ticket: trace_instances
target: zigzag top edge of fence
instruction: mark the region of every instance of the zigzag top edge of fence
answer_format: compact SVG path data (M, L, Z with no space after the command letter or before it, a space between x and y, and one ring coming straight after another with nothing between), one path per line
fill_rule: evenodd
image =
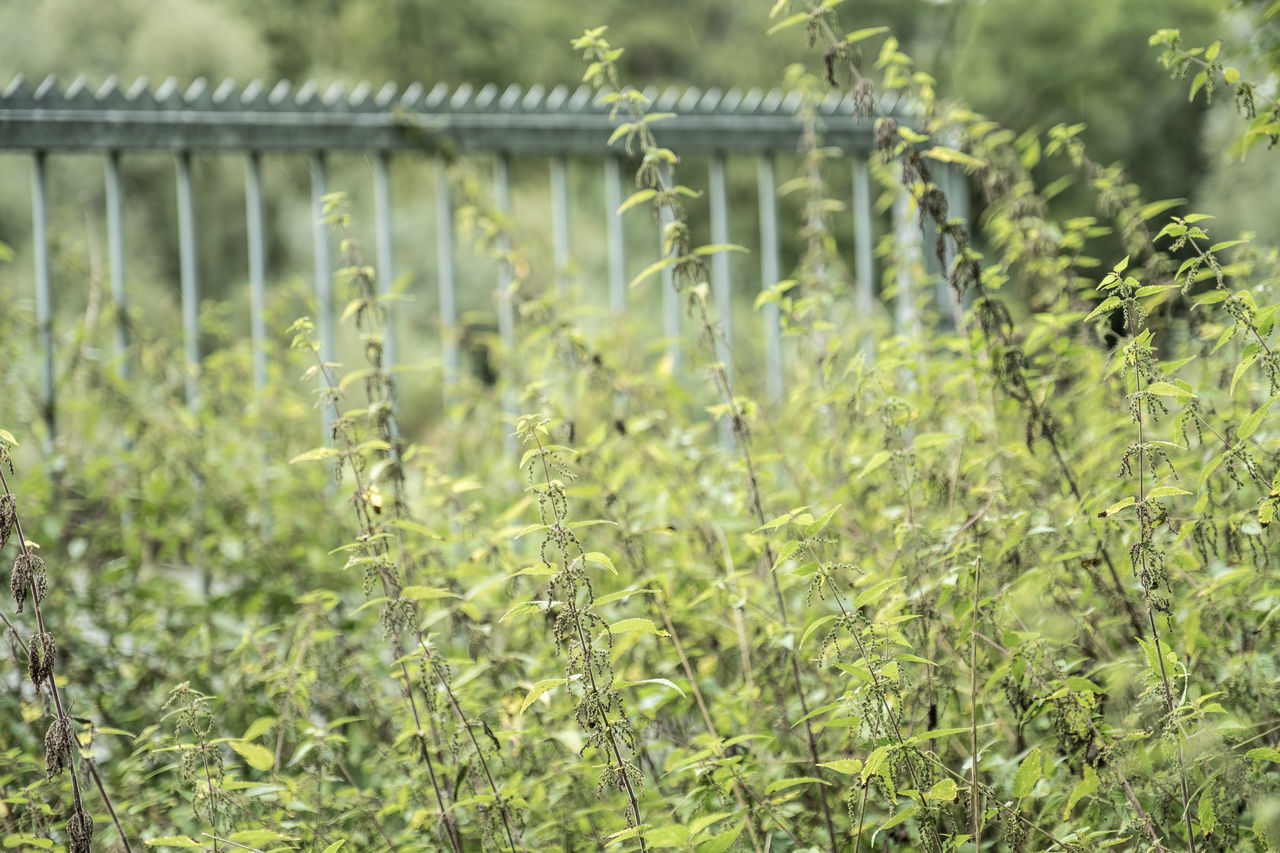
M325 86L310 80L296 86L286 79L271 84L255 79L241 86L229 78L215 85L201 77L185 85L171 77L155 85L143 76L127 86L114 75L96 87L80 76L63 89L52 75L34 84L19 74L0 90L0 110L92 110L149 111L175 110L208 112L367 113L409 112L495 114L608 114L612 108L588 87L498 86L490 83L477 88L465 83L451 88L442 82L429 89L416 82L403 87L391 82L378 87L364 81L350 87L338 82ZM695 87L669 87L661 90L652 87L642 90L652 111L694 115L774 116L792 118L805 100L800 92L779 90L702 89ZM816 102L819 115L855 117L853 97L832 92ZM891 94L880 99L880 108L888 113L901 113L900 99Z

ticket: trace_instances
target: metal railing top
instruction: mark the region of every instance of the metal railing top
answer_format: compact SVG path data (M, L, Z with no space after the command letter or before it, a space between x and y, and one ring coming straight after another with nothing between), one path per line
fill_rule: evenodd
M365 82L349 90L338 83L324 90L312 81L295 88L287 80L270 87L256 80L242 87L229 79L212 88L203 77L184 88L172 77L155 88L143 77L125 89L114 76L95 89L81 76L63 91L52 75L32 88L20 74L0 92L0 149L56 151L151 150L310 152L335 149L494 152L517 154L599 154L610 150L607 141L616 120L590 87L506 87L438 84L429 90L417 82L402 89L392 82L377 89ZM663 144L682 152L756 153L794 149L803 128L797 113L804 99L800 92L692 88L644 89L653 111L675 113L660 126ZM831 93L817 104L825 143L852 153L872 150L874 121L857 115L852 96ZM903 105L895 95L879 102L885 113L901 113Z

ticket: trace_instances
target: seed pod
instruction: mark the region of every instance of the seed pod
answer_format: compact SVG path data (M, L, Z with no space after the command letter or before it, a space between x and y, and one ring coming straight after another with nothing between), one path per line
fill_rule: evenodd
M32 682L38 685L52 677L56 647L52 634L44 631L33 636L28 648L28 672Z
M45 750L46 773L49 780L71 766L72 758L72 747L75 737L74 731L70 722L66 717L59 717L50 726L46 733L44 742Z
M0 548L3 548L15 526L17 517L16 508L16 498L10 492L0 496Z
M28 555L23 553L15 560L10 579L10 591L17 604L17 612L21 614L27 596L31 589L32 581L32 572Z
M67 822L67 830L69 841L69 853L91 853L91 842L93 831L93 821L91 816L83 811L77 811Z

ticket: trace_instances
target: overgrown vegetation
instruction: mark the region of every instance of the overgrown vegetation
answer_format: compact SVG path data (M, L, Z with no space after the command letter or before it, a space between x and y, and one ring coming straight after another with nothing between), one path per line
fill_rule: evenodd
M843 29L833 1L774 4L777 38L804 31L814 60L787 77L809 100L846 90L875 124L875 176L885 197L905 192L952 296L939 305L926 264L891 247L884 281L917 286L916 326L873 336L828 224L842 203L824 178L830 157L810 108L799 172L801 264L757 302L778 305L790 350L784 402L767 405L733 367L708 283L707 259L732 247L695 245L687 200L698 192L671 179L680 153L662 147L662 121L623 76L604 27L573 41L639 165L631 205L648 205L665 225L663 252L635 284L650 288L669 270L702 345L685 377L646 357L624 322L596 332L591 314L557 292L526 293L527 243L518 226L466 191L462 220L506 271L517 349L495 353L500 388L457 387L447 422L425 442L402 435L381 331L388 311L337 195L329 210L364 364L323 363L306 317L292 323L295 374L274 376L268 396L250 392L248 355L233 341L206 367L216 404L197 414L164 406L167 388L140 389L86 358L71 379L83 392L65 417L76 440L53 469L0 429L0 545L13 560L0 736L0 819L8 846L26 849L399 850L1156 850L1280 850L1280 594L1275 518L1280 499L1280 434L1269 411L1280 388L1280 252L1214 232L1211 216L1141 199L1122 167L1091 159L1079 125L1018 133L936 97L934 82L882 27ZM1162 30L1166 68L1192 77L1193 97L1220 76L1245 103L1247 140L1274 140L1274 98L1217 56ZM982 198L976 223L950 217L941 168L963 168ZM1055 220L1038 175L1067 175L1090 212ZM876 111L890 91L915 104L909 123ZM144 365L171 361L164 340L137 343ZM323 437L303 401L316 386ZM289 324L287 293L273 309L279 329ZM964 310L957 330L942 332L954 305Z

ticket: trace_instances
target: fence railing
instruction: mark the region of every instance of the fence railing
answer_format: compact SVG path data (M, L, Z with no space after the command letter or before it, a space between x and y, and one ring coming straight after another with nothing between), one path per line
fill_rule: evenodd
M609 305L620 312L627 306L624 219L617 212L623 201L624 151L607 143L616 122L588 89L446 86L319 88L310 83L302 86L195 82L183 89L172 79L154 88L144 79L125 89L112 78L96 90L79 79L63 90L52 77L32 87L19 76L0 93L0 150L31 157L33 272L45 418L52 436L55 427L54 294L49 255L48 161L65 153L101 153L105 170L104 194L110 293L120 321L116 346L127 346L128 312L122 160L141 151L171 153L175 169L178 257L188 406L200 407L198 314L199 296L192 155L211 153L243 156L251 338L255 381L266 382L264 307L268 266L263 183L263 159L301 154L310 157L314 289L318 304L317 328L324 359L333 360L335 347L331 244L321 212L329 188L328 155L355 151L371 159L374 208L374 260L380 291L389 292L398 270L392 239L395 212L389 168L392 158L407 152L434 154L436 227L434 250L445 384L455 383L459 372L458 304L453 201L445 164L459 153L492 155L495 207L509 212L508 159L513 156L546 157L549 164L549 218L558 283L573 254L566 175L566 158L600 157L604 190L599 209L606 224ZM729 243L730 226L726 165L730 156L755 159L758 203L760 284L766 288L781 279L775 156L795 153L803 131L800 93L691 89L647 92L655 111L675 114L660 125L662 144L678 152L706 156L711 243ZM830 95L817 105L823 144L841 149L851 161L855 298L859 310L869 311L876 300L872 195L867 161L873 147L873 121L856 117L851 99ZM762 328L768 392L776 398L782 390L782 359L777 305L764 306ZM714 254L710 266L713 293L727 325L730 288L728 258ZM681 308L673 288L664 287L663 330L677 363ZM918 245L920 238L903 193L895 207L892 227L901 241ZM944 173L953 216L967 217L964 185L959 174ZM902 286L894 312L900 326L911 322L912 297ZM509 344L513 325L499 300L499 331ZM396 364L396 342L392 334L387 338L387 363ZM900 112L900 104L882 103L885 112Z

